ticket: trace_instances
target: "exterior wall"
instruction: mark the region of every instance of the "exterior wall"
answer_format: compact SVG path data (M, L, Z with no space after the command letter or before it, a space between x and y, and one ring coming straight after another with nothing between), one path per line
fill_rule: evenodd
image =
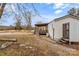
M79 20L75 20L77 21L73 21L72 23L71 32L72 30L71 34L71 37L70 41L73 42L79 42Z
M47 25L43 26L36 26L35 29L35 34L40 34L41 35L46 34L48 30L47 29Z
M49 35L52 40L53 38L53 32L54 34L53 30L53 26L54 22L52 22L48 24L48 35Z
M48 31L51 38L53 39L53 34L52 25L53 23L54 33L54 40L56 40L60 39L63 35L63 27L62 27L64 23L68 23L69 22L70 23L69 34L69 39L70 37L69 41L72 42L79 42L79 20L72 18L69 17L58 21L54 21L48 24Z

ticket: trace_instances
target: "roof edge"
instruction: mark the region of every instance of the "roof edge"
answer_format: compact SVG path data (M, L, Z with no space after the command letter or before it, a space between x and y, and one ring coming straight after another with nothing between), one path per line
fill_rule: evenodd
M78 16L70 15L67 15L60 17L53 20L48 23L50 23L54 21L58 21L63 19L64 18L71 17L79 20L79 17Z

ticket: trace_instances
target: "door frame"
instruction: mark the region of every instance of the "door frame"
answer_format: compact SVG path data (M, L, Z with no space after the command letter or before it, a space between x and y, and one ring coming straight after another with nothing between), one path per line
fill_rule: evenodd
M70 37L69 33L70 35L69 31L70 33L70 23L69 22L67 23L63 23L63 24L62 28L63 26L62 30L63 28L63 34L62 32L63 35L64 40L65 39L69 39Z

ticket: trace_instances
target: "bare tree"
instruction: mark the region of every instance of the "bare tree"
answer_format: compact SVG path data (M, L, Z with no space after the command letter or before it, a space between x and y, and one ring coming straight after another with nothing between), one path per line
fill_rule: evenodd
M43 17L42 17L37 10L33 4L30 4L30 5L32 8L31 12L28 8L25 8L29 5L27 4L16 4L18 10L18 14L19 12L20 14L19 13L20 17L25 18L20 20L24 20L26 22L25 26L26 24L26 27L31 28L32 26L31 25L32 21L32 17L35 16L39 16L40 18L47 19ZM14 13L16 13L15 11ZM33 12L35 13L32 13ZM33 15L34 14L36 15ZM15 15L15 17L16 17L16 16Z
M16 17L15 29L17 30L21 30L22 29L21 24L21 19L18 17Z
M31 20L32 14L32 13L28 11L27 13L28 25L27 26L30 30L32 26L31 27L31 22L32 18Z
M2 15L5 7L6 3L0 3L0 19Z
M30 29L31 29L32 26L31 25L32 16L32 12L26 9L23 5L17 4L17 7L22 15L22 17L26 18L25 19L26 25L27 23L27 28Z

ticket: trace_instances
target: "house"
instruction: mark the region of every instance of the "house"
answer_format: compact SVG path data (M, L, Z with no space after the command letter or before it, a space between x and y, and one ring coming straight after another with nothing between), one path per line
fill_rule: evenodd
M43 23L41 24L35 24L35 34L42 35L47 35L45 34L49 31L47 29L48 23Z
M48 24L48 31L50 38L57 41L63 38L65 40L69 42L70 45L72 41L73 42L79 42L79 15L78 17L79 14L78 13L73 15L69 14L59 18L57 18L52 21Z

